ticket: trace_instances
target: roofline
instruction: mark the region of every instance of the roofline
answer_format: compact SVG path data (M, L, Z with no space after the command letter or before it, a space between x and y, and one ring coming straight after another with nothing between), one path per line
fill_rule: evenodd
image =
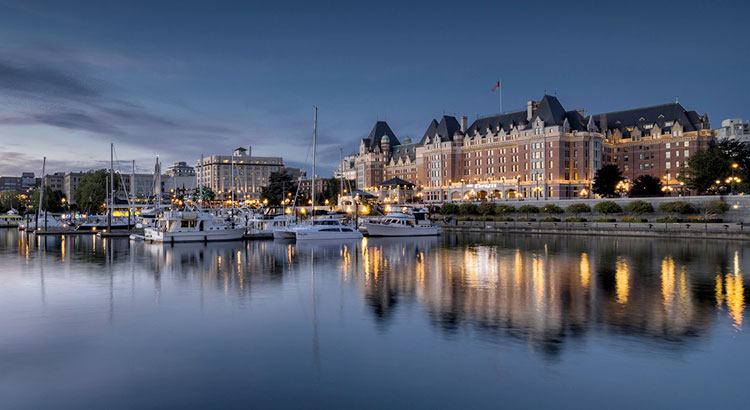
M633 111L643 110L648 109L660 107L664 107L674 105L678 105L686 112L688 112L680 103L676 102L660 104L650 106L640 107L628 109L617 111L613 111L597 114L591 114L588 116L599 116L603 114L615 114Z

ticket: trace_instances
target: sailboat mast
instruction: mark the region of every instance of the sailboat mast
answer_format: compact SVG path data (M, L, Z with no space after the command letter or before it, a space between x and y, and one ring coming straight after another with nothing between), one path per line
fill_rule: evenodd
M312 206L311 211L312 223L314 226L315 196L315 185L316 180L315 176L316 172L316 156L317 122L317 107L314 107L314 116L313 139L313 146L312 169L312 181L311 192Z
M135 213L134 215L135 201L135 160L132 160L132 166L130 186L130 203L131 207L129 217L129 225L130 223L131 215L133 219L133 224L135 224Z
M109 210L107 220L107 231L111 232L112 209L114 192L113 163L113 154L114 148L113 143L111 143L110 150L110 164L109 187L110 195L109 206Z
M37 215L36 220L35 229L36 231L39 227L38 225L41 214L41 210L43 205L44 193L44 180L46 165L46 157L43 158L42 178L40 186L39 201L37 208Z
M343 148L340 148L340 160L339 167L340 181L339 200L339 204L341 208L342 212L343 210L343 192L344 182L343 172L344 168L343 163Z
M203 190L203 175L204 161L204 157L202 153L201 158L200 167L199 188L199 205L198 203L199 210L202 210Z

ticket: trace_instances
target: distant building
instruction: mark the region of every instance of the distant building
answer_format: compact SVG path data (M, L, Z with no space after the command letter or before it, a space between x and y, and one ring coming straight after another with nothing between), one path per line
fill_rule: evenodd
M357 176L356 167L356 155L352 154L345 157L342 160L338 165L334 173L334 178L340 178L342 177L347 180L356 180Z
M716 129L716 138L721 139L725 138L734 139L744 143L750 143L750 122L745 122L740 118L736 118L734 119L726 119L722 121L721 128Z
M466 117L443 116L440 121L432 120L420 141L414 142L407 138L401 143L386 122L378 120L368 136L360 141L359 150L353 161L358 189L379 190L383 180L398 178L414 183L427 201L454 201L468 199L532 197L537 198L563 198L590 197L595 174L604 164L616 164L630 182L642 175L656 176L668 185L677 185L680 168L696 150L706 147L714 137L707 115L685 110L678 102L588 116L581 109L567 111L555 96L544 95L542 99L528 102L526 109L477 119L469 126ZM346 162L339 165L340 170L347 166Z
M280 171L284 169L282 157L252 157L250 147L246 149L241 147L236 149L232 156L215 155L204 158L202 163L198 160L196 170L197 178L202 181L203 185L211 188L221 200L231 197L232 177L232 168L234 163L234 185L237 199L259 199L262 188L268 183L268 179L271 173Z
M34 172L23 172L20 177L12 176L4 176L0 177L0 192L7 191L14 191L20 193L27 193L41 183L41 178L36 178Z
M190 166L185 162L176 162L165 171L166 178L165 187L169 192L182 193L192 192L197 186L197 180L195 168Z
M63 192L63 186L65 172L57 172L53 174L44 175L43 184L48 187L54 191L58 191Z
M84 174L85 173L79 172L71 172L65 174L63 180L63 194L67 199L69 204L73 205L76 204L75 199L75 192L79 183Z

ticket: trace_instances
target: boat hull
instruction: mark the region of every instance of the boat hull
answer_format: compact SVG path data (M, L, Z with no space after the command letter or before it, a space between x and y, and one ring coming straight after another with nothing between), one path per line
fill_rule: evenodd
M359 232L355 230L351 232L323 232L317 231L309 232L302 230L295 232L295 237L296 241L321 240L337 240L360 239L363 235Z
M438 228L433 226L418 227L414 227L391 225L386 225L374 223L366 223L365 226L369 236L384 236L401 237L424 236L435 236L439 234Z
M197 242L233 241L243 239L245 228L229 228L223 229L189 232L165 232L154 229L146 229L144 233L144 239L151 242L170 243Z

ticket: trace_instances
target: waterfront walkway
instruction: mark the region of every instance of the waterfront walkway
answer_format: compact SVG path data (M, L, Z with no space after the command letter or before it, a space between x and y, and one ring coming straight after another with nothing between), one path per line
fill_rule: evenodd
M532 222L510 221L505 222L493 221L456 221L452 223L436 222L443 231L450 232L471 232L521 234L554 234L604 236L653 237L682 238L725 239L736 240L750 240L750 227L740 223L692 223L688 222L676 223L585 222Z

